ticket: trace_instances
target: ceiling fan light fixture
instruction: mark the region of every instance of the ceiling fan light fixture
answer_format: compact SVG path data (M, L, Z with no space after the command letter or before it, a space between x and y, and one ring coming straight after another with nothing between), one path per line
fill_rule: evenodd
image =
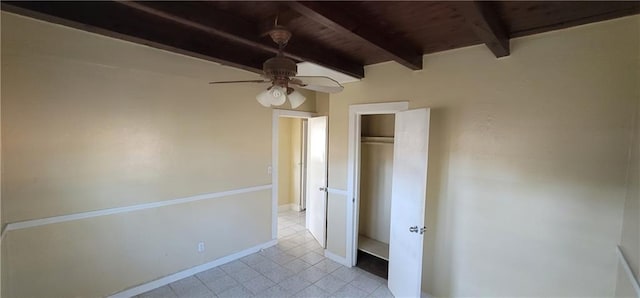
M267 107L271 107L272 102L273 102L271 94L269 89L268 89L259 93L256 97L256 99L262 106Z
M292 108L294 109L298 107L304 103L306 99L306 97L299 92L294 90L294 91L289 94L288 97L291 107Z
M278 86L274 86L268 91L271 98L271 105L279 106L285 103L287 98L287 94L286 90L282 87Z

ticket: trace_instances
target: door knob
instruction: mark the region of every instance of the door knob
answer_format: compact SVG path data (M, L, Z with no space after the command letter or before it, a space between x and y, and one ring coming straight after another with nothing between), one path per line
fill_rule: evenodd
M327 191L327 188L325 187L320 187L319 190L322 191Z
M425 233L426 229L426 227L418 228L418 226L411 226L413 227L409 227L409 231L415 233L419 233L421 235Z

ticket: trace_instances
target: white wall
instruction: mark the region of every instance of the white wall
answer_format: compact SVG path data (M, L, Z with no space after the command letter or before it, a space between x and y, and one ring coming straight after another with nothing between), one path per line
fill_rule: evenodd
M631 128L629 124L640 96L639 86L640 16L624 18L511 40L512 53L510 57L497 60L485 46L476 46L424 56L424 70L411 71L392 62L366 67L366 78L360 82L347 84L343 93L331 95L329 126L329 187L346 190L348 108L351 104L398 101L409 101L411 108L431 107L430 156L426 222L428 229L424 239L423 290L435 296L613 296L615 287L617 263L615 248L619 240L625 196ZM329 196L328 249L336 255L345 256L346 205L351 201L338 193Z
M2 224L169 200L183 197L272 184L266 168L271 164L271 110L260 106L254 99L263 86L211 86L206 82L214 80L255 79L257 75L221 66L217 64L2 12L2 104ZM217 259L271 240L271 191L266 189L220 198L8 231L2 243L3 297L94 297L103 296ZM206 252L197 253L198 241L205 241ZM314 109L315 101L312 97L302 109Z

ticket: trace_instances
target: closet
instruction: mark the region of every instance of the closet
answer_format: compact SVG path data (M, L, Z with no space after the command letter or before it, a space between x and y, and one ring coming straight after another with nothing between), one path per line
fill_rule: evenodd
M383 114L379 115L365 115L361 116L359 203L358 236L358 257L356 266L386 279L388 272L390 225L391 194L394 144L394 126L395 118L394 114Z

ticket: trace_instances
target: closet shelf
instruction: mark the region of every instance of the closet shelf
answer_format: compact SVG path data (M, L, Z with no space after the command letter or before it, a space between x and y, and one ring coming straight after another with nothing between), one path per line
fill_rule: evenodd
M364 143L386 143L393 144L394 142L394 137L361 137L361 142Z
M383 259L389 261L389 245L385 243L372 239L362 235L359 235L358 240L358 249L362 251Z

